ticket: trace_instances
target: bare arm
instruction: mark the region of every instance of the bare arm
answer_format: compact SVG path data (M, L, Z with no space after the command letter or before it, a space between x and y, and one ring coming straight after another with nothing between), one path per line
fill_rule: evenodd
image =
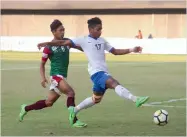
M79 50L83 52L83 49L79 46L77 45L72 48Z
M135 48L125 49L116 49L110 45L111 44L104 39L105 43L105 50L106 50L114 55L123 55L131 53L131 52L140 53L142 52L142 47L138 46L134 47Z
M40 73L41 79L46 79L45 74L45 66L46 62L42 61L41 60L40 67Z
M40 69L41 83L42 87L44 87L45 89L46 85L44 84L48 83L48 82L45 75L45 65L48 59L48 57L50 53L50 51L48 47L45 47L42 54L42 57L40 65Z
M117 55L123 55L131 53L131 52L140 53L142 52L142 47L136 46L138 47L135 47L131 49L112 49L111 52L112 54Z
M117 55L122 55L131 53L130 49L113 49L111 52L112 54Z
M40 74L42 81L41 79L41 84L45 89L46 85L44 84L48 83L48 82L45 75L45 66L46 62L45 61L41 61L40 68Z
M50 42L46 42L40 43L38 44L38 48L41 49L41 47L45 47L46 45L51 46L55 46L53 45L58 46L60 46L65 45L63 46L68 46L72 47L73 46L73 42L70 40L54 40Z

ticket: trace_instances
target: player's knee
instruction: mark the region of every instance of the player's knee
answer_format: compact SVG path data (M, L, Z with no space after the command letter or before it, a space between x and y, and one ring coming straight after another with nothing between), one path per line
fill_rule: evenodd
M118 85L119 85L119 82L118 81L113 79L113 81L111 85L113 89Z
M120 84L117 82L116 82L111 85L112 89L115 89L116 86Z
M101 98L100 100L95 100L95 102L93 103L97 104L101 102Z
M107 85L107 87L113 89L118 85L119 85L119 82L116 80L112 78L113 79L108 80Z
M68 97L75 97L75 92L72 90L70 90L67 94Z
M102 98L102 96L99 96L93 95L92 100L93 98L94 103L97 104L101 102Z
M52 107L54 103L53 101L46 100L45 102L47 107Z

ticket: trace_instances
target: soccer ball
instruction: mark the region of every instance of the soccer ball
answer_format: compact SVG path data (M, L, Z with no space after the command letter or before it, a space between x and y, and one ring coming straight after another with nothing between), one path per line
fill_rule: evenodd
M154 123L158 125L162 126L167 124L169 119L168 112L166 110L160 109L162 110L157 110L154 114Z

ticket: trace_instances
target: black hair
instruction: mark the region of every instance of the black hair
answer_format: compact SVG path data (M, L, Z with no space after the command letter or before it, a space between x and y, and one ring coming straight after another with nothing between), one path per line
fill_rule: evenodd
M50 24L50 27L51 31L55 31L58 27L62 25L61 21L60 21L56 19Z
M92 18L87 21L88 25L88 27L92 27L92 28L99 24L103 25L102 24L102 22L100 18L96 17L95 17L93 18Z

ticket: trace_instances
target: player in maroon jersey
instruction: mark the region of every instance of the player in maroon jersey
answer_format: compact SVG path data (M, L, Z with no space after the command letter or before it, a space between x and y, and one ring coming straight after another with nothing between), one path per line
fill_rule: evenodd
M74 91L71 87L67 82L66 80L68 71L69 61L69 50L71 47L74 48L81 50L81 48L76 46L77 45L72 44L72 46L63 46L65 45L59 46L49 46L44 48L40 67L40 74L42 79L41 84L45 89L46 85L48 82L45 75L45 65L49 57L51 63L51 67L50 72L51 80L50 91L48 95L48 98L44 100L40 100L33 104L29 105L23 104L21 107L21 111L19 115L19 120L22 121L24 117L29 111L34 110L39 110L47 107L51 107L56 101L60 96L62 93L66 95L67 95L67 108L74 106L75 106L75 95ZM65 30L62 24L59 20L54 20L51 25L51 30L54 36L54 40L69 40L68 38L64 38L64 34ZM86 124L79 121L76 117L70 120L71 116L70 114L70 118L69 116L71 126L76 127L84 127L87 125Z

